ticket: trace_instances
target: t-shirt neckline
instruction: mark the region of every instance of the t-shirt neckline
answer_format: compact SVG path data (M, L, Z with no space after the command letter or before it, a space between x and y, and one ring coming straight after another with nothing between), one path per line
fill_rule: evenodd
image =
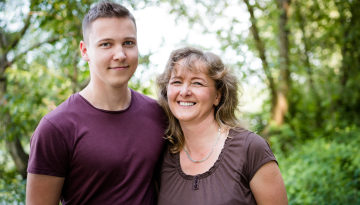
M129 110L134 102L134 99L135 97L132 89L130 89L131 93L131 99L130 103L128 107L122 110L113 111L109 110L105 110L105 109L98 108L94 106L85 98L78 92L74 95L76 95L80 97L80 99L81 99L87 104L94 109L101 112L117 114L117 113L121 113L126 111Z
M196 177L198 177L200 179L205 178L209 176L214 173L217 168L221 163L226 151L227 150L231 140L234 138L230 136L233 136L233 129L230 129L228 135L226 139L223 147L217 159L212 167L210 167L210 169L203 173L194 175L189 175L183 172L180 162L180 154L178 153L175 154L175 159L177 170L181 177L188 180L192 180Z

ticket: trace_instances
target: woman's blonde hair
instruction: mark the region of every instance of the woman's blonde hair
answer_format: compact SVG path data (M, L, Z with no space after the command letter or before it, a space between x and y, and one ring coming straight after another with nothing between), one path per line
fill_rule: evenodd
M221 98L219 104L215 107L214 118L220 126L225 126L231 128L237 128L241 126L235 114L238 104L238 83L236 77L230 73L228 68L225 67L219 56L216 55L210 52L203 52L197 49L189 47L185 47L173 51L170 56L164 72L157 78L157 83L159 90L159 103L163 108L169 119L169 124L166 133L166 137L171 143L170 151L173 153L177 153L183 148L185 139L179 122L169 108L167 96L167 88L172 73L176 64L181 60L184 60L180 65L185 66L191 70L196 69L194 66L197 61L203 62L207 69L207 74L215 83L216 90L221 94Z

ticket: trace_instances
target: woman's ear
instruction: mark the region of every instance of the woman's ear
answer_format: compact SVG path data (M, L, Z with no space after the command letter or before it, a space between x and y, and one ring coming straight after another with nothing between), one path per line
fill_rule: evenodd
M218 91L216 95L216 98L214 103L215 107L219 105L221 98L221 93Z

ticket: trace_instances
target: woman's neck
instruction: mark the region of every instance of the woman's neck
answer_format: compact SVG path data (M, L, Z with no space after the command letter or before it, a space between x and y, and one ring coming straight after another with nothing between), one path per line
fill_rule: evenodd
M214 143L218 134L219 125L218 124L214 119L209 119L211 120L205 120L199 123L194 124L186 123L181 123L181 125L184 135L185 141L185 145L189 151L190 153L195 150L201 152L209 149L209 147L213 146Z

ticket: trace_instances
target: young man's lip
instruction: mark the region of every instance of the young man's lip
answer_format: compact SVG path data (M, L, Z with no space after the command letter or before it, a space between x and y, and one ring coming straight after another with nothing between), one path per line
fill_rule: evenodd
M116 66L112 67L109 67L109 69L125 69L130 67L128 66Z

